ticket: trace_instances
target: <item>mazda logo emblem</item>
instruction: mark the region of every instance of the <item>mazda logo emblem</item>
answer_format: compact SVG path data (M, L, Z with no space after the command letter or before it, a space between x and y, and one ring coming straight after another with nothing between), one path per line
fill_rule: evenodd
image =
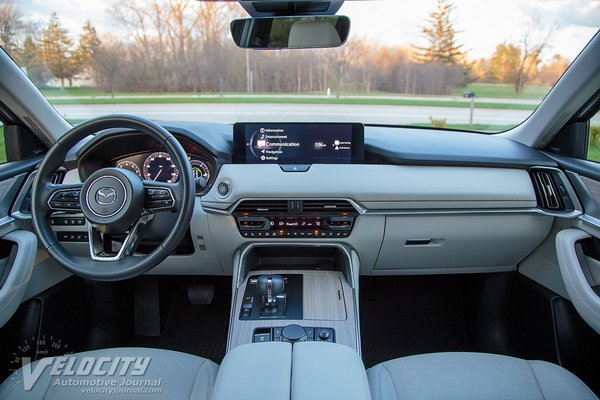
M98 190L95 197L97 204L105 206L110 205L115 203L117 195L115 189L107 187Z

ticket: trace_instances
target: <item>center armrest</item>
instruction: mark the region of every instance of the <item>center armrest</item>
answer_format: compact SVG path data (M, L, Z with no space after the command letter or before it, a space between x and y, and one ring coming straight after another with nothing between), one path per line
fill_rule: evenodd
M292 365L292 344L283 342L269 342L271 343L250 344L239 346L229 352L220 366L211 399L215 400L254 399L288 399L290 394L290 384Z
M371 400L369 385L363 362L354 350L344 345L324 342L302 342L293 344L292 359L293 366L291 400L300 400L329 399L359 400Z

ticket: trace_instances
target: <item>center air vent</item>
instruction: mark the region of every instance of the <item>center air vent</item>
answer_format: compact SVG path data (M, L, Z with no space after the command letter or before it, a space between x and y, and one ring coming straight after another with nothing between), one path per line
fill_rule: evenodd
M348 212L353 213L357 211L348 201L344 200L303 200L303 211L306 212L317 213L324 212L328 213L329 212L343 212L341 213Z
M565 208L561 200L562 196L559 191L560 189L551 170L539 169L531 170L531 175L535 188L538 205L540 208L550 210L564 210Z
M247 200L243 201L235 208L234 213L257 214L289 213L296 214L328 214L351 213L357 213L356 209L346 200L289 200L284 199L280 200Z
M240 203L236 208L234 212L239 213L288 213L288 200L245 200Z

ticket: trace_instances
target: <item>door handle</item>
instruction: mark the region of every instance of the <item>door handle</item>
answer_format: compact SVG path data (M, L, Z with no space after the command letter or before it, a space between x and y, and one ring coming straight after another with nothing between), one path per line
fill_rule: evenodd
M600 298L595 291L585 274L576 251L575 245L579 241L591 238L590 234L578 229L567 229L558 233L556 237L556 249L561 275L570 298L575 308L580 315L596 332L600 333Z

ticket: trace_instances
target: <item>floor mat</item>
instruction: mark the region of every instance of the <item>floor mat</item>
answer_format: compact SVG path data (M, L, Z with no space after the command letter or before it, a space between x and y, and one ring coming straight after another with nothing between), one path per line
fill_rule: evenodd
M192 279L170 279L161 277L160 284L161 319L162 330L160 336L134 336L130 345L137 346L160 348L184 352L206 358L220 364L225 355L229 320L231 293L231 277L216 277ZM194 305L189 302L187 295L187 286L195 283L215 286L215 297L210 305Z
M363 360L367 368L384 361L408 355L446 351L473 351L474 347L469 339L466 327L464 293L469 280L455 276L413 276L393 277L363 277L360 281L360 317Z

